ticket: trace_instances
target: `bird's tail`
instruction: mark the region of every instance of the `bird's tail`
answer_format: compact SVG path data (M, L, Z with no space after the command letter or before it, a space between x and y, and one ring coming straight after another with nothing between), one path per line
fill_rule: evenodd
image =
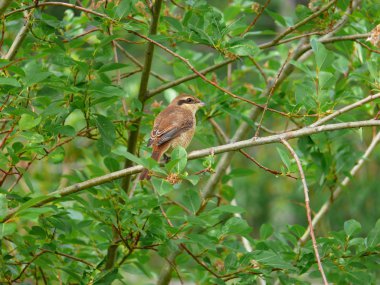
M150 180L151 176L149 174L149 170L145 168L141 173L139 177L140 180ZM152 158L157 161L161 158L162 152L157 150L158 149L153 149L153 154L152 152L151 158Z

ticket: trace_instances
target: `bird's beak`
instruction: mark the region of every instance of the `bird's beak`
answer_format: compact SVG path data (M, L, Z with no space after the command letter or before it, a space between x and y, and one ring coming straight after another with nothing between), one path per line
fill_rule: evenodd
M199 101L201 102L199 103L201 107L205 106L206 105L203 101Z

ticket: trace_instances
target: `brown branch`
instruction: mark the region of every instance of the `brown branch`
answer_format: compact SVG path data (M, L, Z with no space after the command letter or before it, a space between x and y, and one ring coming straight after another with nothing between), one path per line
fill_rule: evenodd
M261 45L262 48L268 48L274 46L282 39L286 36L294 31L303 25L307 23L313 19L317 17L329 9L330 9L331 6L335 4L337 0L332 0L319 10L318 10L309 16L292 26L287 28L284 32L279 35L274 39L272 41L265 44Z
M91 29L89 29L89 30L82 33L69 39L64 39L62 40L65 44L66 43L70 41L74 40L87 35L94 32L98 31L102 31L100 30L102 29L95 27Z
M28 262L19 274L19 275L12 280L12 282L15 282L20 279L27 269L37 258L43 254L44 254L48 251L44 250L43 250L38 253L39 254L34 255L32 259Z
M159 87L154 89L147 92L147 98L150 98L168 89L176 86L181 84L182 83L189 81L198 77L198 74L194 73L189 75L188 75L173 81L167 83L162 85ZM214 65L204 69L200 71L199 72L204 75L217 69L218 69L235 61L235 60L230 59Z
M262 123L267 110L268 110L268 106L271 99L274 93L274 91L278 83L279 79L283 73L284 69L289 63L292 57L293 52L289 52L287 57L283 64L282 64L278 73L277 74L273 84L269 91L267 98L267 100L264 106L264 108L260 118L258 124L255 134L255 138L256 137L259 135L260 129Z
M380 54L380 50L377 50L373 49L365 44L357 40L354 41L356 42L363 47L371 52L373 52L379 54Z
M6 18L14 14L40 7L49 6L61 6L78 10L84 12L88 14L92 14L99 17L107 19L112 22L116 21L105 14L104 14L85 8L84 7L72 4L63 2L45 2L39 3L41 2L36 2L34 5L28 6L18 9L12 11L8 13L4 14L4 18Z
M141 71L143 68L143 64L139 62L140 61L133 56L133 55L128 52L118 43L117 42L118 40L122 41L126 41L123 39L122 39L118 38L120 39L115 39L115 44L125 56L129 59L139 67ZM163 82L167 82L168 80L163 77L155 72L153 71L151 71L152 76L156 77L159 80Z
M240 35L240 37L242 37L250 30L251 30L258 20L262 14L269 4L271 0L267 0L264 4L264 5L260 7L260 9L257 14L253 20L247 27Z
M280 176L284 175L286 176L297 180L298 179L294 176L290 174L284 174L278 171L270 169L262 165L255 159L246 152L245 151L240 149L239 152L241 153L247 158L254 163L260 168L272 174L276 175L280 175Z
M85 260L71 255L56 251L54 251L46 249L42 249L42 251L54 254L68 258L82 263L87 265L93 268L97 267L96 266L89 262Z
M316 240L312 223L311 212L309 196L309 192L302 166L301 162L298 156L294 150L288 142L284 139L280 140L286 147L289 151L295 160L298 168L303 186L305 202L306 211L308 223L309 225L312 242L315 255L318 265L319 270L322 276L323 281L325 285L329 285L323 269L319 254Z

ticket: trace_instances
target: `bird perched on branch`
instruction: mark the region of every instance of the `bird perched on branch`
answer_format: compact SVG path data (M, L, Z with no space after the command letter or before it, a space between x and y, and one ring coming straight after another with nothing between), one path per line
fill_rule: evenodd
M148 142L148 146L152 146L153 151L151 156L154 160L159 161L162 155L170 149L180 146L186 148L190 143L193 137L195 131L196 123L195 112L201 107L205 105L204 103L194 96L186 95L180 95L173 100L166 109L159 113L155 119L153 129L150 134L150 138ZM144 169L140 176L140 180L150 179L150 177L148 169Z

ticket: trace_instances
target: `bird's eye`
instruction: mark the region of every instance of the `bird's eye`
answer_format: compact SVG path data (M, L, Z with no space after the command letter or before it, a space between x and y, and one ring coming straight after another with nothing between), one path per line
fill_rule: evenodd
M191 98L187 98L186 102L189 103L193 102L193 99Z

